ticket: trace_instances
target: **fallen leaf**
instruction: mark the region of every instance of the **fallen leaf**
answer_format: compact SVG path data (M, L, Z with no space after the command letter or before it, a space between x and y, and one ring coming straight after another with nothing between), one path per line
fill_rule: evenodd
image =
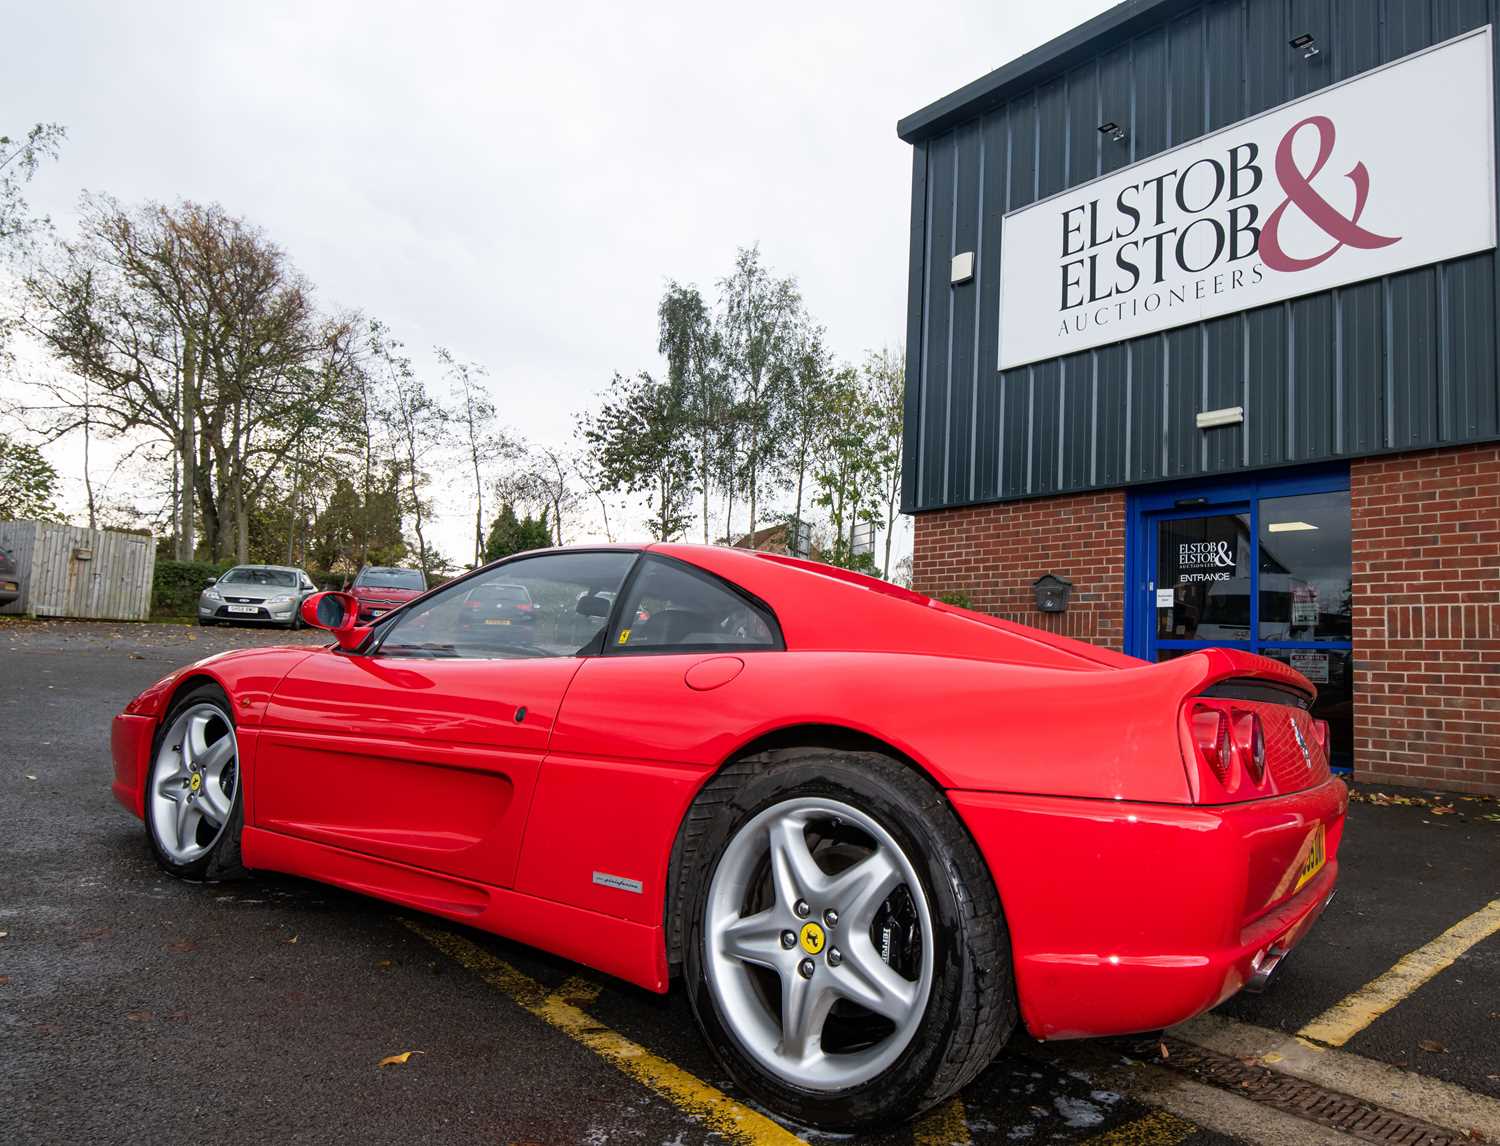
M1170 1057L1168 1049L1164 1041L1159 1041L1158 1046L1160 1056L1164 1061Z
M125 1017L130 1021L137 1022L149 1022L152 1018L152 1013L148 1011L132 1011L126 1013Z
M8 937L8 931L4 930L0 930L0 939L4 939Z
M394 962L389 959L383 959L376 962L375 966L378 970L387 971L393 968ZM1492 1015L1491 1017L1496 1017Z
M10 981L10 977L7 975L0 975L0 987L9 985Z
M183 939L168 944L164 947L168 952L177 953L185 953L195 951L198 947L197 943L191 940Z
M383 1059L377 1064L380 1069L390 1065L405 1065L412 1055L425 1053L419 1050L412 1050L389 1056Z
M1448 1053L1446 1047L1442 1044L1433 1040L1419 1040L1418 1045L1421 1049L1430 1053Z
M285 944L293 945L297 944L299 936L294 935L288 939L284 940Z
M1431 814L1436 815L1441 815L1454 814L1457 810L1452 806L1433 803L1430 807Z
M29 781L35 781L39 778L34 774L27 773L24 778Z

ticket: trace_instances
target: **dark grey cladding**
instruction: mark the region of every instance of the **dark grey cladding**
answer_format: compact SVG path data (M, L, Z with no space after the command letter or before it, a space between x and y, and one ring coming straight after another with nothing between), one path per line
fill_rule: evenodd
M1132 0L900 122L899 133L914 145L908 332L907 464L903 508L916 510L1497 439L1496 259L1487 252L1003 372L997 369L1000 221L1004 213L1496 19L1492 0ZM1202 432L1194 424L1197 411L1236 405L1246 407L1244 424ZM975 251L975 278L950 286L950 255ZM1311 32L1320 51L1310 60L1287 41ZM1107 119L1127 127L1125 141L1112 141L1097 129Z

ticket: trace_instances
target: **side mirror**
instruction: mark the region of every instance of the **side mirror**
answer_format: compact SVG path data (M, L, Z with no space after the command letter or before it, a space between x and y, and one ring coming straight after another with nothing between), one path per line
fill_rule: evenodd
M353 651L363 644L369 633L369 627L358 625L358 605L356 599L348 594L340 592L321 592L305 598L300 607L301 618L307 625L329 631L334 635L340 648Z
M607 618L610 614L612 606L609 601L599 595L583 594L578 598L575 608L577 613L586 617L601 619Z
M208 578L205 584L205 588L211 588L217 584L217 578Z

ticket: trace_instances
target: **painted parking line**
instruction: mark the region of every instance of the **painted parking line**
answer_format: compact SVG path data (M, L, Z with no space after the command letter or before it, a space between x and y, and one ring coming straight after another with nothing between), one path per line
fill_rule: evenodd
M577 976L570 978L557 991L549 992L542 984L470 941L455 934L403 919L406 927L523 1008L593 1051L616 1069L643 1084L681 1110L696 1117L716 1133L741 1146L787 1146L804 1141L765 1116L736 1101L709 1084L593 1019L581 1009L597 997L599 986Z
M965 1107L960 1097L955 1096L927 1113L913 1125L913 1146L971 1146L972 1140L967 1123Z
M1329 1047L1340 1047L1445 969L1470 948L1500 930L1500 898L1453 925L1432 941L1404 956L1388 970L1311 1021L1297 1032L1298 1037Z
M1175 1146L1194 1134L1199 1128L1194 1124L1165 1110L1159 1109L1087 1140L1085 1146Z
M1287 1034L1208 1013L1171 1029L1169 1033L1199 1046L1244 1060L1252 1059L1279 1072L1458 1132L1480 1134L1483 1141L1500 1142L1500 1100L1480 1095L1459 1086L1347 1052L1313 1045Z

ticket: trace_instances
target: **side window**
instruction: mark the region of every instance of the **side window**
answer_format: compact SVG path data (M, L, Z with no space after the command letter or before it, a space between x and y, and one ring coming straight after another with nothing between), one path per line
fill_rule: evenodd
M773 649L782 647L775 621L769 611L708 574L673 562L647 557L642 564L607 644L606 652L665 651L710 651L720 649Z
M575 552L518 559L452 585L417 608L396 613L377 651L382 656L497 658L563 657L595 652L620 588L637 555L631 552Z

